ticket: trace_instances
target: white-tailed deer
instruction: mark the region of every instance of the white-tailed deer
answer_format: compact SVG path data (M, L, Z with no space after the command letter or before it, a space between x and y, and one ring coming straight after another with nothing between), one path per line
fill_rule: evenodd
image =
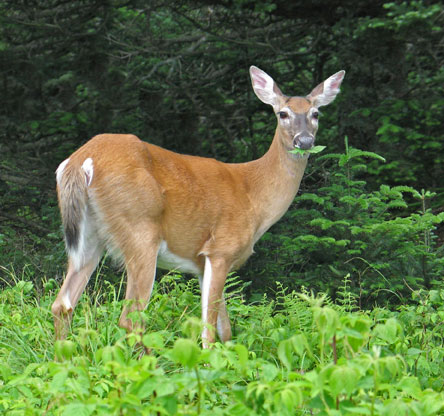
M294 148L309 149L313 146L318 125L318 108L332 102L337 94L345 72L338 72L320 84L307 97L290 97L283 95L271 77L257 67L251 66L250 73L253 89L261 101L272 106L277 118L277 126L273 141L267 153L258 160L237 164L226 164L213 159L178 154L140 140L133 135L105 134L96 136L61 163L57 170L57 187L68 258L68 268L64 283L52 307L57 338L66 337L73 311L91 275L106 249L123 261L127 271L126 299L132 301L124 306L119 324L130 332L136 324L127 316L130 312L144 309L150 298L157 268L173 269L196 274L201 281L202 297L202 318L205 325L202 335L204 348L214 341L216 328L221 342L231 338L231 328L223 294L227 273L241 266L253 252L254 244L287 210L298 190L309 156L289 153Z

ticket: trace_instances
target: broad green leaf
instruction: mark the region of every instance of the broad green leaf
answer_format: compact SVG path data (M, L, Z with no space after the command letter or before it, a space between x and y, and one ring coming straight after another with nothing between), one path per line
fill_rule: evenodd
M71 359L74 354L76 350L76 345L73 341L67 340L57 340L55 343L54 348L55 352L55 356L58 361L68 360Z
M179 338L176 341L171 352L171 357L177 362L188 368L193 368L197 363L199 359L200 353L200 349L196 343L190 339Z
M269 382L273 381L277 376L280 372L281 370L273 364L271 363L264 363L261 367L261 375L264 381Z
M413 377L405 376L398 382L397 387L404 393L411 396L412 397L416 398L420 395L421 391L421 387L419 381L416 377Z
M63 390L64 390L65 385L66 381L68 378L68 370L63 368L61 368L54 376L51 382L51 391L55 392L59 392Z
M172 394L175 392L175 386L173 382L169 382L165 380L165 381L161 383L157 383L157 387L155 389L156 392L158 397L165 396Z
M314 308L314 319L319 330L324 336L327 339L331 338L335 333L338 329L340 325L338 314L335 310L329 307L325 306L326 307L320 307Z
M338 366L330 373L329 384L330 388L333 395L336 396L341 393L344 393L348 395L352 394L357 388L357 384L359 380L359 375L358 371L350 367L344 366Z
M317 145L319 146L315 146L310 149L302 149L296 148L290 151L289 152L293 154L305 155L308 154L316 154L321 152L327 147L325 146Z
M322 152L326 147L327 146L318 145L308 150L309 153L313 153L314 154Z
M292 342L289 338L288 340L284 340L279 343L278 350L278 356L281 361L290 372L292 368L292 364L293 348Z
M96 405L93 404L75 403L71 403L66 406L62 414L62 416L87 416L92 415L96 408Z
M218 370L222 369L226 367L228 362L227 358L223 355L222 351L213 349L209 353L209 355L208 360L210 364L214 369ZM207 355L208 353L207 351L203 351L203 355Z
M159 349L164 347L164 339L163 335L159 332L151 332L143 336L142 341L145 347L152 349Z
M197 341L203 329L203 324L202 320L195 317L189 317L182 325L181 329L184 335L185 336L195 341Z
M100 359L104 362L102 363L106 363L113 360L113 347L111 346L106 346L102 349L98 351L98 355L100 355Z
M310 356L311 354L311 350L306 337L304 334L297 334L290 338L291 343L294 350L299 356L303 356L306 351Z
M393 318L389 318L384 324L380 324L376 325L374 331L378 336L380 338L385 341L389 344L395 343L402 334L402 328L398 321Z
M278 392L274 395L274 400L276 408L279 409L283 404L286 410L290 412L295 410L301 404L303 400L303 396L300 388L293 383L293 384L287 386L282 390Z
M248 351L246 347L244 345L240 344L236 344L234 347L234 349L236 352L238 357L239 363L241 366L245 366L247 364L248 358Z

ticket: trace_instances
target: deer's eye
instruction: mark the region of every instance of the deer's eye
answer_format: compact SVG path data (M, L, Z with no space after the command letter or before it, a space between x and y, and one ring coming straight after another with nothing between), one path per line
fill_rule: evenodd
M319 118L319 113L318 111L314 111L312 114L312 118L316 120L320 119Z
M281 120L289 119L288 118L289 116L287 112L283 111L279 111L281 112L278 112L278 114Z

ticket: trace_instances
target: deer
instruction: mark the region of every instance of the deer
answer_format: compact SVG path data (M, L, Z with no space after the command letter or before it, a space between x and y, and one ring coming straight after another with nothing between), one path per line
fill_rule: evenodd
M338 92L346 71L339 71L318 85L306 96L285 96L270 75L255 66L251 66L249 70L253 91L262 102L271 106L277 118L277 124L273 140L267 152L259 159L242 163L225 163L215 159L176 153L141 140L132 134L101 134L92 138L59 165L56 171L57 193L68 260L65 278L51 309L53 315L56 340L62 340L69 334L74 309L92 274L106 250L126 268L126 293L118 325L130 332L143 328L143 324L131 318L145 309L152 293L157 268L198 275L201 290L202 326L201 340L203 348L209 348L216 340L216 331L221 343L231 339L232 331L223 291L227 275L244 264L253 252L254 245L266 231L284 215L297 194L318 129L319 107L331 104ZM301 149L299 154L290 153L295 149Z

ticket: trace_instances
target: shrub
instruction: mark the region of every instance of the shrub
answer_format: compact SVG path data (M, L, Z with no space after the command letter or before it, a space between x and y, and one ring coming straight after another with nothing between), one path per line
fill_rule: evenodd
M435 227L444 220L444 213L435 214L427 206L434 194L424 190L418 191L410 187L381 185L378 190L370 191L365 180L366 160L384 160L379 155L349 147L346 139L346 149L344 154L328 154L317 158L316 165L321 165L318 186L315 192L302 193L297 199L295 207L289 212L287 220L272 230L275 234L267 233L263 246L259 244L257 250L265 260L258 262L261 273L261 288L265 279L270 284L276 277L291 288L309 287L314 290L327 292L334 298L344 276L349 276L352 291L359 296L361 305L368 305L374 302L402 302L411 290L432 287L440 283L444 262L442 249L436 246ZM249 277L255 280L256 267Z

